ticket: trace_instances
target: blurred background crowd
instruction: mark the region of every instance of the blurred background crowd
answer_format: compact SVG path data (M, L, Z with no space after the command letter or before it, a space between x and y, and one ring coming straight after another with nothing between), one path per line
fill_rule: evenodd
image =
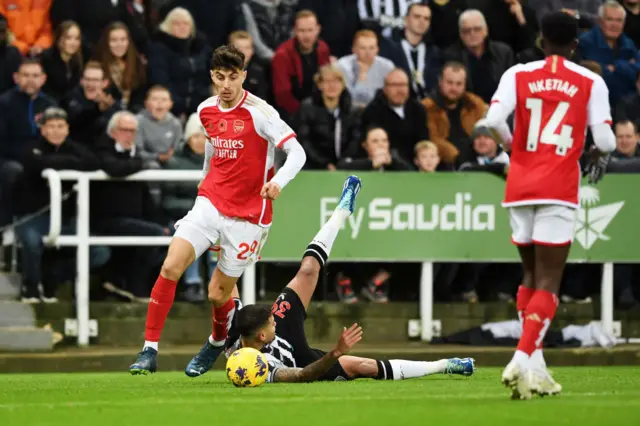
M195 110L212 92L208 66L214 48L231 42L246 55L246 89L272 103L296 132L307 155L307 170L413 171L417 173L487 172L505 175L510 158L481 121L503 72L512 65L544 58L539 42L539 20L547 11L562 10L576 19L582 32L573 60L602 75L609 88L618 148L609 172L640 173L640 20L640 0L289 0L0 0L0 228L11 229L20 247L18 264L23 278L23 301L55 303L60 285L74 279L73 251L46 248L41 239L49 231L48 186L41 176L42 169L104 170L110 176L123 177L145 169L202 169L205 135ZM91 233L102 235L171 235L174 222L189 210L197 192L194 182L155 185L116 181L91 184ZM134 302L146 302L165 249L144 247L95 247L91 249L92 300L114 297ZM333 265L324 279L322 297L337 297L345 303L417 300L419 264ZM436 299L475 302L482 300L511 300L521 277L519 265L436 264ZM599 289L600 265L569 265L563 281L562 302L591 303L590 294ZM196 303L205 301L203 290L216 260L213 252L183 276L182 299ZM616 303L630 307L640 295L640 273L635 265L615 265ZM262 265L261 288L280 288L290 272L285 265ZM64 203L63 230L74 230L75 206L72 194Z

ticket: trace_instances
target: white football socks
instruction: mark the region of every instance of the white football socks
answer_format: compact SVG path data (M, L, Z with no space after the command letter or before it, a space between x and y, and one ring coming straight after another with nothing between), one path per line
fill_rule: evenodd
M149 347L154 349L154 350L158 351L158 342L145 341L143 348L143 349Z
M392 360L388 361L392 367L393 377L394 380L402 380L422 377L445 372L447 363L447 359L443 359L441 360L432 362L422 361Z
M327 257L329 256L333 244L340 230L351 213L347 210L340 208L336 208L329 220L323 225L310 244L311 245L315 244L322 247Z

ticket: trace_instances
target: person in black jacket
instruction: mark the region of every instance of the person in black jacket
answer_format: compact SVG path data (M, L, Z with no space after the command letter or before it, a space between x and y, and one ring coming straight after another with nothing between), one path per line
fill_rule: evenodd
M391 148L397 150L402 159L410 163L414 156L414 147L417 142L429 139L429 132L427 126L427 116L424 106L416 100L409 97L409 80L405 71L401 69L395 69L387 75L383 89L379 91L373 101L367 106L362 115L361 128L364 133L369 127L378 126L383 127L388 134Z
M36 59L25 59L21 64L15 78L17 86L0 96L0 225L7 223L11 217L11 200L12 186L22 170L21 160L28 142L33 139L38 137L38 118L47 107L55 105L55 101L40 91L47 77Z
M148 186L143 182L137 181L131 182L120 180L96 182L91 188L91 232L100 235L149 236L161 236L169 234L169 230L158 224L160 209L152 201ZM143 170L146 166L135 146L135 139L138 125L137 118L128 111L119 111L112 116L108 124L106 133L99 142L96 151L101 163L101 168L111 177L122 178ZM112 268L108 281L118 287L125 287L126 291L116 290L120 295L125 294L130 300L148 301L152 269L162 261L160 249L145 247L137 248L123 247L112 250L114 263L118 268Z
M73 88L79 83L84 63L81 41L81 31L77 23L70 21L64 21L56 28L54 44L43 52L41 57L41 61L44 71L47 76L43 91L55 99L59 102L66 98Z
M352 108L351 96L345 88L345 80L342 71L334 65L325 65L319 70L314 79L319 90L314 91L311 98L304 100L293 121L293 126L296 130L298 139L304 149L307 156L306 169L317 170L336 170L337 162L344 156L353 156L358 150L358 144L360 140L359 113Z
M20 51L14 46L9 43L8 36L7 20L4 16L0 14L0 95L12 88L15 84L13 77L14 73L18 70L22 57Z
M63 103L69 114L69 123L71 127L71 138L91 148L95 147L98 139L103 134L112 115L123 108L118 95L118 91L113 89L105 75L101 65L95 61L89 61L86 65L80 83Z
M53 27L57 28L63 21L70 20L76 21L83 30L83 42L88 48L91 53L94 53L102 31L108 24L119 19L119 5L111 0L53 0L50 11L50 17Z
M34 214L44 207L48 206L50 197L48 183L41 175L44 169L89 171L98 169L99 164L98 159L86 148L68 139L69 130L66 111L52 106L44 111L40 124L41 137L29 144L22 160L24 171L16 186L16 212L21 216ZM56 279L51 275L43 273L42 263L48 264L52 256L43 256L45 249L42 238L49 232L50 216L48 212L34 215L16 227L17 238L21 245L21 268L23 276L23 301L29 303L40 303L38 284L42 283L43 289L42 301L49 303L55 302ZM66 233L75 228L73 217L74 202L72 197L63 202L63 219L62 232ZM62 194L72 192L73 182L63 182Z
M161 85L168 88L174 102L172 113L181 119L184 124L190 114L196 111L199 104L204 100L211 96L210 64L212 49L204 38L198 35L191 15L186 9L176 8L171 11L160 26L160 30L156 35L149 49L149 79L151 85Z
M468 69L467 90L479 96L487 103L490 103L492 96L496 90L502 74L514 64L514 54L509 46L504 43L490 40L488 36L489 29L482 13L476 10L469 10L462 13L460 17L460 37L461 43L454 44L444 52L444 62L456 61L461 63Z
M402 158L395 149L390 149L389 142L389 138L386 131L381 127L373 127L367 130L364 140L362 143L364 151L367 153L367 157L361 158L343 157L338 163L338 169L345 170L384 171L410 171L416 169Z

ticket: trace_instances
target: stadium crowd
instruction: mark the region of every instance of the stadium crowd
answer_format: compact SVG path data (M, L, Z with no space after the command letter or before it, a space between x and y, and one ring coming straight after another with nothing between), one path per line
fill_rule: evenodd
M24 302L55 302L57 284L70 279L70 255L44 247L42 240L49 226L47 183L41 177L42 169L104 170L109 176L122 177L147 169L202 169L206 135L195 112L200 102L212 95L208 64L214 48L231 42L246 55L246 89L273 104L296 132L307 155L306 170L338 170L413 171L423 173L444 173L462 170L506 174L510 156L494 139L482 119L503 72L514 64L543 58L538 36L539 17L551 10L562 10L576 18L583 33L573 60L602 75L609 88L618 145L609 172L640 173L640 4L640 0L426 0L395 0L0 0L0 228L16 222L15 235L19 240ZM193 182L149 186L141 182L108 182L91 184L91 233L103 235L171 235L174 222L189 210L198 190ZM133 247L94 247L91 252L91 265L103 289L131 301L146 301L163 255L160 249ZM438 298L476 302L480 296L511 300L521 276L519 265L439 264L435 269ZM335 265L331 274L339 300L354 304L360 296L375 302L386 303L391 282L409 281L415 287L417 275L383 264L369 266ZM566 269L562 300L589 302L588 285L599 273L599 266L572 265ZM213 252L202 264L193 264L183 279L183 299L196 303L205 300L202 286L216 265ZM634 265L615 265L616 300L623 305L632 303L640 290L640 270ZM74 204L71 197L64 202L64 229L74 229ZM104 297L97 291L91 291L94 298ZM357 292L353 283L363 283Z

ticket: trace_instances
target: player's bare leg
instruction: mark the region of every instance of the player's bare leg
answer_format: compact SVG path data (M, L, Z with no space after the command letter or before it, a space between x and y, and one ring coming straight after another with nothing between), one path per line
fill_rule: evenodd
M151 292L151 300L148 307L145 329L145 341L143 349L139 354L135 362L130 366L129 371L135 375L152 373L156 371L156 358L158 350L158 344L165 322L174 300L177 283L187 267L193 263L196 258L194 247L191 242L179 237L173 237L159 275Z
M436 374L454 374L466 376L471 376L475 370L475 362L473 358L459 358L443 359L431 362L425 361L391 360L378 360L353 356L345 355L338 360L343 369L351 379L366 378L371 378L379 380L402 380L421 377Z
M361 180L355 176L350 176L346 179L338 205L329 219L322 227L308 246L304 253L301 265L296 275L287 286L296 292L306 310L310 302L316 287L320 271L325 265L327 261L335 239L347 219L353 212L355 208L355 201L362 185Z

